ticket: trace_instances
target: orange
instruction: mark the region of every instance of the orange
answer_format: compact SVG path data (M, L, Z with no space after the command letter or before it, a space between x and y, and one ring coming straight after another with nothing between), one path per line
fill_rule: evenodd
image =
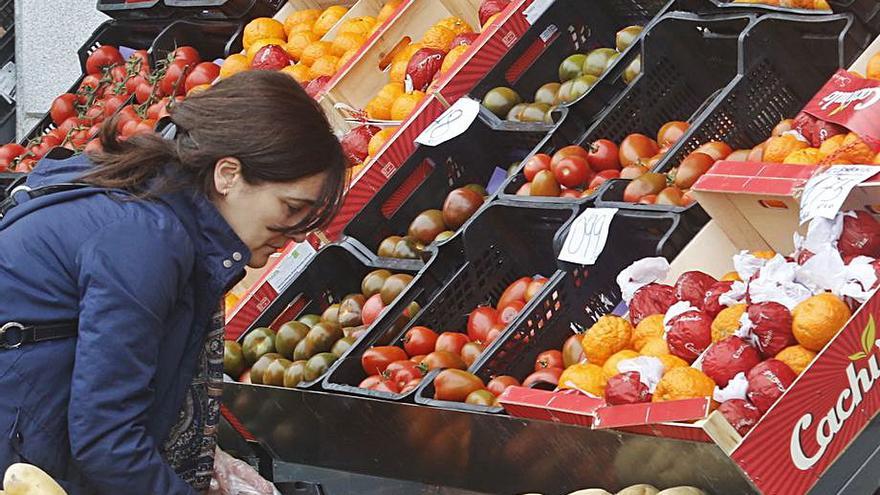
M311 44L318 41L319 37L311 31L305 31L303 32L299 32L291 33L285 46L285 49L289 56L295 61L299 61L305 49Z
M785 164L808 165L814 165L819 164L823 157L820 149L811 147L809 148L805 148L794 152L788 155L783 162Z
M602 367L604 373L606 378L607 379L620 373L617 367L618 363L624 360L640 357L639 353L633 350L625 349L614 354L606 360Z
M401 48L394 54L392 58L392 62L406 62L408 63L412 56L420 49L425 47L425 45L421 43L417 42L418 43L411 43Z
M348 61L358 52L359 48L354 48L347 51L341 56L339 58L336 69L337 72L341 70Z
M311 23L303 23L292 26L287 33L289 38L293 34L301 32L312 32L313 24Z
M323 76L334 76L339 57L332 55L324 55L316 60L311 66L310 76L313 79Z
M769 260L775 257L777 253L771 250L755 250L750 252L751 255L757 258L762 259Z
M801 149L807 148L808 144L791 135L784 135L776 137L772 137L768 140L763 152L763 161L773 163L782 163L789 154Z
M846 136L842 134L838 134L827 139L823 142L820 147L820 151L824 157L828 157L838 150L842 144Z
M332 43L325 41L314 41L305 47L301 55L300 60L304 65L310 66L318 59L323 56L332 54Z
M665 332L663 322L664 314L653 314L641 320L634 330L632 341L632 347L640 351L645 344L648 338L654 337L658 337L662 338Z
M279 71L292 76L298 83L303 84L308 83L311 79L311 69L307 66L300 63L296 63L298 64L291 65L284 68Z
M344 22L340 27L338 34L354 34L361 35L365 38L370 34L376 24L376 19L369 16L364 16L362 17L358 17L352 18Z
M813 8L816 10L832 10L831 7L826 0L815 0L813 4Z
M774 357L788 365L796 374L800 374L813 360L816 356L816 353L807 349L800 345L796 345L785 348Z
M828 157L830 163L836 163L839 161L844 163L863 164L870 164L873 160L875 154L871 148L855 133L848 133L837 150L833 154Z
M391 120L405 120L415 109L425 96L425 93L417 90L410 93L405 93L396 98L391 108Z
M866 77L870 79L875 79L880 80L880 53L877 53L870 58L867 66L866 73Z
M366 40L365 35L354 33L341 33L333 41L331 47L333 55L340 56L350 50L359 48Z
M660 402L705 397L712 397L715 386L715 382L701 371L691 367L677 367L665 372L657 386L652 399L653 402Z
M738 272L734 271L732 271L727 273L722 276L721 281L741 281L741 278L739 276Z
M392 82L399 83L403 84L405 80L407 67L408 67L408 61L398 61L392 63L390 67L389 76L389 80Z
M365 109L369 118L381 120L391 120L391 109L394 102L398 97L404 93L404 88L403 84L397 83L388 83L380 91L367 105Z
M226 58L222 66L221 67L219 75L221 79L227 78L237 73L249 70L249 62L246 56L242 54L233 54Z
M614 315L604 315L585 333L582 339L582 347L589 362L601 366L612 355L628 347L632 338L633 327L628 320Z
M396 132L400 128L396 127L388 127L377 132L370 140L368 144L368 155L371 157L375 157L380 152L387 142Z
M484 31L497 19L500 17L501 13L496 13L488 18L485 23L481 26L481 30Z
M567 367L559 377L558 389L577 389L599 397L603 397L607 379L606 378L602 367L594 364L586 363L580 363Z
M448 52L453 41L457 33L443 26L436 25L429 28L425 33L421 41L421 42L425 47L434 48L444 52Z
M456 17L449 17L436 23L435 26L440 26L444 27L448 29L457 35L461 34L470 33L474 31L465 21L460 18Z
M648 337L639 351L641 355L659 357L669 354L667 343L662 337Z
M455 47L445 56L442 64L440 70L441 74L448 72L455 64L458 59L466 52L467 52L470 47L466 45L460 45Z
M279 38L265 38L253 42L247 50L246 55L247 60L249 64L254 58L259 50L266 46L271 45L276 45L285 48L287 44L286 40Z
M656 357L663 363L664 367L664 372L668 371L674 368L681 367L688 367L690 366L687 362L680 358L676 356L669 354L663 354Z
M396 10L403 2L403 0L388 0L383 6L380 10L377 16L377 25L385 22Z
M811 297L798 304L792 312L793 319L792 328L796 340L805 348L812 351L820 351L844 326L851 317L851 312L848 306L838 297L830 293L823 293Z
M718 314L713 321L711 326L712 332L712 342L718 342L734 334L734 332L740 328L740 318L746 309L746 304L736 304L736 305L724 308Z
M320 9L305 9L291 13L284 21L283 25L288 34L290 33L294 26L306 24L310 26L317 20L321 13Z
M315 22L312 30L321 37L325 34L346 14L348 10L346 7L338 6L331 6L324 10Z
M249 48L252 44L258 40L272 38L282 38L286 39L287 35L284 28L284 24L274 19L266 17L261 17L253 20L246 25L243 34L243 45L245 49Z

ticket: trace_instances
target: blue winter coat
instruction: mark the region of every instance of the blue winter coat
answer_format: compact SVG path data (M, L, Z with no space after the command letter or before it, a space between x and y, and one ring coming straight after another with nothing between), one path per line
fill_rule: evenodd
M214 314L225 291L240 279L250 252L204 195L191 191L164 195L157 201L135 200L121 193L91 188L53 194L16 205L0 223L0 325L11 320L28 324L78 320L78 336L0 351L0 474L13 462L23 461L38 465L64 484L70 493L135 494L195 494L160 457L159 450L177 419ZM27 179L30 187L73 181L92 165L86 157L77 157L65 160L43 160Z

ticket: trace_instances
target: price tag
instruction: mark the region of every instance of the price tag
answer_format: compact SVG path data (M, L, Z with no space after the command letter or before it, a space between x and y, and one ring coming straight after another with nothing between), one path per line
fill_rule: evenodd
M531 25L535 23L554 1L555 0L534 0L532 4L523 11L523 14L527 22Z
M316 252L315 248L306 241L295 246L277 265L272 272L267 278L267 281L278 294L280 294L289 287L295 277L300 271L300 269Z
M608 237L611 222L618 209L614 208L594 208L584 211L572 224L558 258L559 260L584 265L590 265L594 264L603 251Z
M852 189L857 185L878 173L878 167L866 165L836 165L810 178L805 186L801 201L799 217L801 224L818 217L833 219L839 211Z
M427 146L436 146L460 135L467 130L476 118L480 110L480 103L467 97L462 97L443 113L416 138L415 142Z
M16 87L16 68L14 62L9 62L0 69L0 96L9 103L11 104L15 103Z

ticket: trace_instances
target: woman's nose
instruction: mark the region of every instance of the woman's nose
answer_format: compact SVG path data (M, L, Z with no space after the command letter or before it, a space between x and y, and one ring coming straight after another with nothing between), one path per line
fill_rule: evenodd
M309 234L305 233L300 233L296 234L290 235L287 237L298 243L300 243L305 242Z

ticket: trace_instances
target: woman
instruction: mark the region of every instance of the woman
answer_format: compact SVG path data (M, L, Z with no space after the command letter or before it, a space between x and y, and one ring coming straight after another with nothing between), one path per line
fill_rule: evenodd
M0 327L7 327L0 343L0 474L13 462L27 462L39 466L61 482L70 493L191 495L206 490L212 470L222 371L222 313L217 310L224 293L242 278L244 266L260 267L290 239L301 243L308 231L323 225L335 214L344 188L346 159L317 104L288 75L271 72L241 73L177 104L171 114L174 133L139 135L120 142L111 123L102 129L103 152L62 160L43 160L27 179L31 194L16 193L17 203L0 222ZM20 327L35 326L34 336Z

